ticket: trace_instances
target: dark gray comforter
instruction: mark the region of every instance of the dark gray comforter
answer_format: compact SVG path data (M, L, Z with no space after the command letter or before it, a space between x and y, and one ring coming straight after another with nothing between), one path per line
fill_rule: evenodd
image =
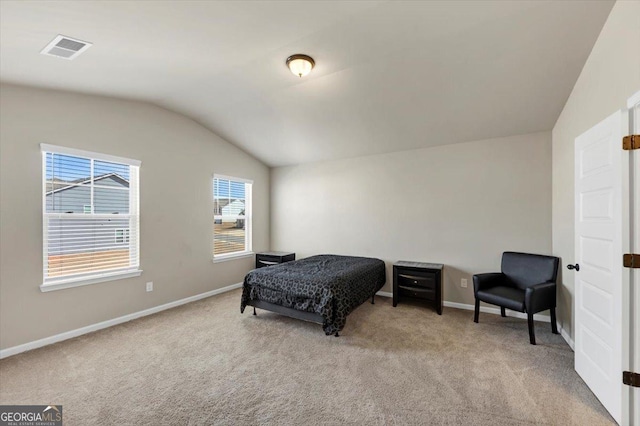
M259 300L306 312L311 312L321 315L323 319L323 328L326 334L333 334L343 329L348 314L382 288L386 280L385 263L379 259L360 257L329 255L316 255L308 258L253 270L247 274L244 280L241 308L243 313L248 301Z

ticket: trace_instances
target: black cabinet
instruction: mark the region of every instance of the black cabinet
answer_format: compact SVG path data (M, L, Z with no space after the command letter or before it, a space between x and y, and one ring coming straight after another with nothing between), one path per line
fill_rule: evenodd
M443 264L437 264L416 262L398 261L393 266L393 306L395 307L399 301L405 298L413 299L423 301L433 306L440 316L442 313L443 302L442 287L442 276Z
M255 267L258 268L269 266L286 262L295 260L295 253L289 252L284 252L275 251L271 252L262 252L256 254L256 263Z

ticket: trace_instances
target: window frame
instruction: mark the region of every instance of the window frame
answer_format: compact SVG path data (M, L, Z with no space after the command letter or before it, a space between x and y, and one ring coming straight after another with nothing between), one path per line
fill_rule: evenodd
M140 229L139 225L140 211L140 193L139 188L140 184L139 169L142 161L105 154L43 143L40 147L42 159L42 211L43 263L42 267L43 275L40 290L44 292L63 289L140 276L143 272L140 268ZM137 226L133 229L137 263L126 268L84 273L80 273L59 278L47 278L45 271L48 266L48 222L47 203L47 153L71 156L94 160L126 165L137 168L136 172L135 187L129 188L130 208L133 204L135 213L129 213L130 218L137 221ZM76 213L84 218L95 213L86 213L83 205L83 213ZM127 239L131 245L131 230Z
M252 243L252 215L253 217L252 206L253 180L214 173L211 179L211 201L214 208L213 221L214 228L211 240L212 244L211 249L213 263L215 263L242 258L253 256ZM245 249L241 251L232 252L215 255L215 221L219 219L222 220L223 215L215 215L215 195L214 191L215 185L215 179L227 180L245 184L245 207L243 216L245 223Z

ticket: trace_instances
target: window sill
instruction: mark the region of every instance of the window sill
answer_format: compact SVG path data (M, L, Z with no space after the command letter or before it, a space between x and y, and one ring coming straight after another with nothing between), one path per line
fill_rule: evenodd
M46 292L76 287L117 280L140 276L143 271L141 270L130 270L128 271L122 271L109 274L105 274L98 276L78 278L63 280L47 283L40 284L40 289L42 292Z
M218 263L227 261L234 260L251 257L256 253L253 252L238 252L240 253L236 253L225 255L214 256L213 261L213 263Z

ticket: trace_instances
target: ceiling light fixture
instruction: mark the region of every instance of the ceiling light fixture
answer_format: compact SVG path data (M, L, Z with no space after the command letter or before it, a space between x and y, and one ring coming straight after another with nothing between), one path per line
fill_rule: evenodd
M302 54L294 54L287 58L286 63L292 73L297 76L301 77L305 76L311 72L315 65L315 61L310 56Z

